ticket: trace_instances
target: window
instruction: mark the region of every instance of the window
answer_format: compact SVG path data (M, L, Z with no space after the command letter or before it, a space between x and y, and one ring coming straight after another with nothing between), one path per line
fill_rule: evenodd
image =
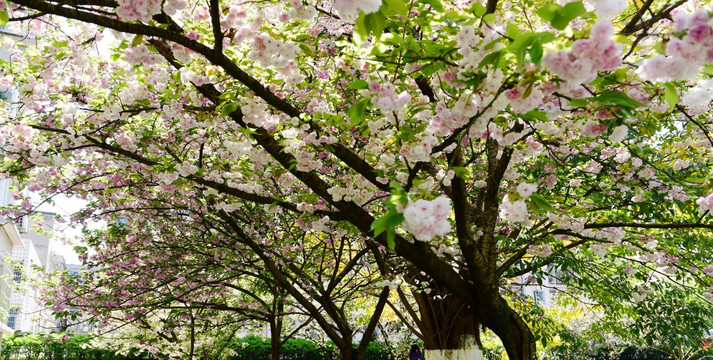
M22 281L23 273L21 265L20 266L19 264L15 266L13 270L13 278L16 283L21 283Z
M549 299L552 300L552 303L556 303L557 302L559 293L558 292L556 289L550 289L549 292Z
M534 300L536 305L545 305L545 293L542 291L538 290L534 292Z
M16 322L16 318L18 313L18 309L10 309L8 315L8 317L7 326L13 329L15 329Z
M16 223L19 232L22 233L27 233L28 231L29 220L25 214L17 219L17 225Z
M549 274L548 279L549 284L554 285L562 285L562 271L551 266L547 270Z

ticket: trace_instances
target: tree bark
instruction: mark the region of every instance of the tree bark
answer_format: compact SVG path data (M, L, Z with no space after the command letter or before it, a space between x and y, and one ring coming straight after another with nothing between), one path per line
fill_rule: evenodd
M270 333L271 337L270 341L271 349L271 360L280 360L281 345L282 345L281 337L283 325L283 320L281 315L284 309L284 305L281 298L277 299L275 316L270 319Z
M477 314L472 307L453 295L440 293L433 286L429 293L415 291L414 296L418 304L420 317L419 325L425 347L424 352L426 360L478 360L483 359L479 339L479 326L480 322Z
M483 325L494 332L501 340L510 360L537 360L536 345L535 339L528 325L524 321L513 309L508 306L506 302L502 297L498 297L499 300L497 306L488 306L481 309L481 316L483 320Z
M480 348L476 343L476 338L473 336L463 336L461 339L461 344L458 348L452 349L426 349L424 353L426 360L483 360L484 357Z

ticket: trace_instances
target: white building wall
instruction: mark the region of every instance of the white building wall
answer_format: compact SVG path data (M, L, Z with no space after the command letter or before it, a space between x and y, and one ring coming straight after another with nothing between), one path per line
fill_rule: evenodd
M15 269L13 269L13 277L16 287L10 298L10 302L13 313L9 314L7 326L19 331L35 333L40 331L37 319L39 309L37 291L31 288L30 281L34 274L33 266L41 264L35 248L30 239L23 239L24 244L23 248L16 247L13 251L13 260L15 263Z
M6 324L11 302L10 299L13 291L11 275L12 277L11 256L14 247L20 240L16 227L11 223L7 223L0 227L0 340L2 335L12 333L13 329L9 328Z
M64 258L53 251L52 246L51 235L54 230L54 213L39 212L25 218L27 229L21 236L24 247L13 247L12 259L22 271L14 273L14 281L21 286L12 293L10 299L11 313L6 324L13 329L31 333L48 332L54 328L55 320L50 310L39 305L40 295L31 285L31 280L40 274L50 271L65 269Z
M17 224L4 217L0 217L0 335L19 330L33 332L37 332L39 327L32 323L32 314L37 312L37 294L35 290L18 291L15 281L15 272L20 270L26 276L32 276L32 265L41 263L32 239L23 239L23 229L28 229L27 222L18 228ZM0 43L8 40L16 42L21 46L33 43L35 39L24 34L15 32L6 27L0 29ZM11 190L12 181L4 178L0 183L0 206L11 205L14 201ZM11 101L17 99L17 91L0 88L0 96ZM12 54L0 48L0 58L10 61ZM49 241L46 246L44 257L49 257ZM6 325L9 321L14 325L12 329ZM37 246L41 249L43 245L40 241ZM20 276L17 276L18 280L22 280ZM26 282L18 285L26 285ZM13 316L11 312L17 312ZM28 220L27 216L23 220Z
M543 307L553 307L557 305L557 295L567 291L567 286L560 281L557 273L553 271L553 274L544 278L541 285L536 282L530 281L530 274L526 274L518 277L515 283L512 284L513 290L518 293L532 298L536 305Z

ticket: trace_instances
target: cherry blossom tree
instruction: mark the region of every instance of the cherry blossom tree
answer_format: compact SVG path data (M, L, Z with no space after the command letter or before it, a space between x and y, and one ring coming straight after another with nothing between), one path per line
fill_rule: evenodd
M0 22L34 40L31 44L3 38L3 48L13 56L2 64L2 85L19 93L17 103L5 103L2 131L5 176L14 178L19 190L39 193L47 200L60 193L89 199L91 207L71 221L131 219L126 235L100 245L91 261L110 263L116 249L145 249L155 263L169 268L166 256L180 257L182 267L201 257L180 286L195 291L221 277L220 267L237 276L254 276L233 271L244 262L262 270L334 340L346 360L363 356L363 350L352 351L353 328L344 305L357 293L374 295L376 310L364 332L372 332L391 289L407 284L424 306L408 315L420 322L432 322L428 309L454 309L462 321L425 325L429 359L476 355L463 347L477 343L478 326L488 328L500 338L511 360L537 358L532 328L537 321L525 322L502 290L515 277L530 274L533 283L554 269L566 274L563 279L592 299L644 300L650 283L662 277L697 287L698 295L712 300L713 256L711 252L710 115L713 33L710 8L700 2L668 1L511 2L370 0L232 2L225 0L81 0L75 1L15 0L3 5ZM19 192L17 206L6 210L6 215L21 215L35 206ZM229 281L222 281L200 301L218 296ZM108 294L121 288L105 282L96 294ZM622 272L614 278L607 268L615 258ZM192 229L184 234L177 229L162 237L175 222ZM133 272L129 264L116 275Z
M133 196L133 204L143 204L129 211L119 211L120 217L105 230L94 231L86 237L87 246L98 253L90 258L83 248L80 255L87 269L78 276L63 275L59 280L60 287L46 286L44 298L61 316L68 316L80 309L91 314L107 333L112 343L128 348L141 345L153 353L161 351L180 359L198 357L199 351L212 351L218 341L209 340L217 329L223 328L222 343L228 343L240 326L266 325L269 329L273 359L279 359L281 345L313 320L318 323L335 343L343 358L351 358L354 351L364 356L368 341L353 349L352 343L355 332L360 331L368 338L375 332L388 292L373 286L373 279L378 277L378 267L363 266L376 261L367 257L370 251L343 231L326 231L321 239L313 231L312 224L280 223L278 215L268 222L270 234L258 229L261 238L236 239L227 224L215 223L203 213L192 211L186 202L173 201L174 210L156 206L158 198L147 202L135 190L121 196L124 201ZM370 303L375 298L376 302L363 317L356 317L357 309ZM255 216L242 207L234 211L233 216ZM140 341L126 342L124 338L140 330ZM162 216L172 216L171 221L155 221ZM103 211L94 215L104 218L107 214ZM260 257L250 246L260 250ZM224 356L229 352L213 351Z

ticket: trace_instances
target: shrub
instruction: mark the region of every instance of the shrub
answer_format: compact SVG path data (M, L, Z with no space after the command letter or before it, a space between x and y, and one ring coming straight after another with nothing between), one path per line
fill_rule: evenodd
M291 338L282 345L280 355L282 360L339 360L339 354L337 349L331 341L324 344L319 344L307 339L297 338ZM237 339L231 346L235 354L229 359L234 360L266 360L270 359L270 339L263 338L258 336L247 336L241 339ZM364 360L396 360L401 358L394 355L389 346L384 343L372 341L367 347Z
M146 356L124 356L115 354L113 351L89 348L91 338L87 336L81 335L69 336L65 334L16 334L14 335L6 336L2 338L2 346L0 349L0 358L4 360L129 360L152 359Z

